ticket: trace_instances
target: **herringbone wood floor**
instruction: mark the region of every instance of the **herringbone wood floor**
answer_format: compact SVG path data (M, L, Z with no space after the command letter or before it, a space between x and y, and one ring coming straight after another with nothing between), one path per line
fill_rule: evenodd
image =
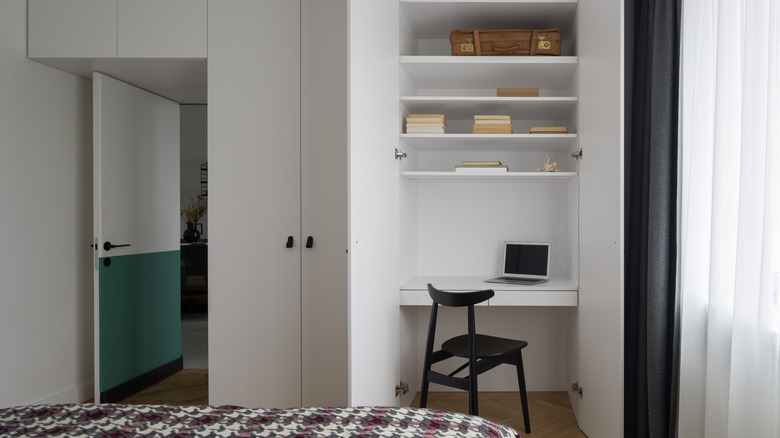
M532 435L528 435L535 438L581 438L586 437L578 428L567 394L563 392L528 392ZM128 404L208 405L208 370L200 369L186 369L121 401ZM510 426L525 436L519 395L515 392L479 392L479 412L482 417ZM468 413L468 396L466 392L431 392L429 395L428 408ZM411 405L419 406L419 393Z
M526 436L537 438L580 438L587 437L579 429L566 392L528 392L528 396L530 423L532 433ZM517 392L480 392L478 403L480 416L506 425L515 429L521 436L525 436L520 397ZM468 413L468 392L429 392L427 408L444 410L464 413ZM412 406L419 406L419 392L413 401Z

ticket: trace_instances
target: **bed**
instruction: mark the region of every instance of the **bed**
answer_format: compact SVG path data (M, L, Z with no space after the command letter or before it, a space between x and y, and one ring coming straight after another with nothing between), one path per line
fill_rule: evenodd
M518 436L513 429L479 417L430 409L387 407L353 407L266 409L252 409L233 406L186 406L99 404L54 404L50 405L34 405L0 409L0 437L74 436L109 437L143 436L158 437L202 437L207 436L230 437L489 437L514 438Z

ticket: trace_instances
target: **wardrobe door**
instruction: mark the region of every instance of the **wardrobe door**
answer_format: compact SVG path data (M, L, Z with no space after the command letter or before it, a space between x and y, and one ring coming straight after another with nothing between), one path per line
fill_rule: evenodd
M348 401L348 291L347 180L348 170L347 67L347 0L302 0L301 48L301 91L302 95L301 122L301 213L303 246L301 250L302 344L302 405L307 406L333 406L346 405Z
M272 408L298 406L301 402L301 367L300 230L300 2L285 0L242 1L221 0L208 2L208 32L209 253L209 355L210 403Z
M619 0L597 0L579 3L578 8L578 48L580 57L579 132L583 155L580 161L580 213L579 300L577 322L579 351L578 382L584 392L572 399L580 427L586 435L593 437L619 437L622 433L621 421L623 388L622 308L623 198L622 152L623 148L623 97L622 78L623 2Z
M363 1L351 0L349 10L349 98L349 148L349 191L350 319L350 405L393 405L399 402L393 391L400 379L399 362L400 341L399 336L399 162L393 156L399 145L400 110L398 102L399 0L381 0Z

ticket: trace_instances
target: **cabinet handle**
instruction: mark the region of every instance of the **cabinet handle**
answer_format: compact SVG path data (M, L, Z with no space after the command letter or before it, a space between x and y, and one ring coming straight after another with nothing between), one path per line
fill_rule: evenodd
M292 248L293 246L294 240L293 236L288 236L286 244L286 248Z
M308 235L306 243L306 248L312 248L313 246L313 237Z

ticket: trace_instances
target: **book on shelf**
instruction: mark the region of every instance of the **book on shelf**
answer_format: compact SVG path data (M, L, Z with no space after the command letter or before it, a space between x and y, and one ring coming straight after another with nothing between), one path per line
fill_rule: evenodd
M503 164L499 161L462 161L462 163L460 166L464 167L473 166L479 167L494 166L500 166Z
M446 133L446 128L407 128L407 134L442 134Z
M473 134L511 134L513 133L510 116L506 115L474 115Z
M409 114L406 119L425 118L434 118L442 120L446 120L446 116L443 114Z
M482 119L480 120L475 120L474 122L475 124L484 125L509 125L511 124L511 120L499 119L501 120L489 119Z
M508 166L489 166L485 167L467 166L456 166L455 171L456 173L479 174L492 174L497 173L499 174L508 172Z
M512 134L513 130L511 125L487 125L473 124L473 134Z
M445 115L441 114L410 114L406 119L406 130L407 134L436 134L445 133L447 128Z
M480 120L502 120L511 121L511 117L507 115L474 115L474 119L475 121Z
M428 123L422 124L424 123L416 124L411 124L407 123L407 128L416 128L418 129L423 128L421 129L430 128L443 128L446 130L447 127L443 125L439 124L432 124Z
M529 128L531 134L567 134L567 126L533 126Z
M529 88L507 87L497 87L497 97L539 97L539 88Z

